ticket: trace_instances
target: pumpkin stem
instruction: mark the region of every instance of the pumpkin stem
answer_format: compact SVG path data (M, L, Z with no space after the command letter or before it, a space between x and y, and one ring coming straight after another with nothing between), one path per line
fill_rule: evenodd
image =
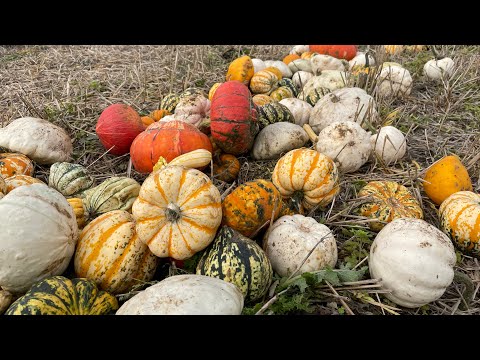
M467 275L458 271L454 271L454 281L465 285L465 289L463 294L462 295L462 296L465 301L460 303L459 308L462 310L467 310L467 308L470 304L473 299L474 291L475 291L475 287L470 277Z
M167 165L167 162L164 157L160 157L155 165L154 164L153 171L156 171L161 169Z
M180 207L176 204L171 202L171 203L168 204L166 209L165 210L165 216L168 222L177 222L181 217L181 211Z

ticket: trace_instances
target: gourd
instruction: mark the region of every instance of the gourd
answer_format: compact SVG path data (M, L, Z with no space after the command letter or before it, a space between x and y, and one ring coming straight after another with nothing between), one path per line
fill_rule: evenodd
M278 87L278 80L277 76L273 73L267 70L262 70L255 73L252 78L250 82L250 89L253 94L269 94Z
M254 74L254 69L252 61L250 57L245 55L234 60L229 66L226 77L226 81L232 81L234 80L239 81L248 86L250 80Z
M333 70L324 70L320 75L312 77L304 86L302 90L297 97L302 100L307 101L310 105L315 106L318 100L326 94L335 90L346 86L347 80L346 73L341 71Z
M330 55L325 55L317 54L310 59L311 67L312 71L314 75L320 75L322 71L327 70L331 70L346 71L346 61L342 61Z
M222 83L216 82L218 83L214 83L210 89L208 94L208 98L210 101L212 100L215 93L218 88Z
M439 80L443 78L447 79L450 78L453 73L454 66L454 62L450 57L446 57L441 59L433 59L426 62L423 69L424 74L431 80Z
M264 105L275 101L274 99L269 96L265 94L255 94L252 99L253 103L259 107Z
M5 179L16 175L25 175L32 176L34 170L34 166L31 160L26 156L22 154L16 153L0 153L0 175L4 177Z
M292 77L292 80L296 87L301 90L303 89L305 84L314 76L311 72L302 71L298 71L297 73L296 71Z
M258 121L261 129L271 124L281 122L288 122L293 123L295 120L293 115L287 107L277 102L272 102L259 107L258 110Z
M179 101L180 100L178 95L173 93L170 93L163 97L160 104L160 109L166 110L167 111L173 114L177 105Z
M181 97L175 109L174 115L176 120L180 120L192 125L198 128L202 122L206 120L208 116L210 109L211 104L209 100L202 94L191 94L193 95Z
M25 175L15 175L5 179L4 181L6 185L6 193L4 193L4 194L8 193L14 189L21 186L30 185L36 183L44 184L41 180Z
M405 138L401 131L396 128L392 126L385 126L380 129L378 133L371 136L370 141L372 146L373 152L381 161L387 165L396 161L404 157L407 148Z
M378 77L375 92L380 97L404 97L409 95L412 89L412 85L413 81L409 71L403 67L384 63Z
M81 165L64 162L58 162L51 165L48 185L57 190L65 196L73 196L91 188L94 184L95 180L88 172L86 168Z
M77 224L79 230L83 229L88 220L89 216L85 209L84 202L83 204L83 199L79 198L69 198L67 200L73 209Z
M239 173L240 169L240 163L237 158L233 155L227 154L223 154L217 157L213 164L213 173L215 178L225 182L233 182L237 177Z
M168 165L176 165L183 166L189 168L193 168L202 169L211 163L212 159L212 154L210 151L203 149L199 149L181 155L175 158L169 162ZM166 165L167 163L163 157L160 157L159 160L153 169L155 171Z

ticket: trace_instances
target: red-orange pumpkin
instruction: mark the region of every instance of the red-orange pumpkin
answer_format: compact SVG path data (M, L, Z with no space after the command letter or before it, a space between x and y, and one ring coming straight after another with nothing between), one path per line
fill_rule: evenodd
M353 59L356 55L357 51L357 45L309 45L311 52L316 52L320 54L329 55L339 59L344 59L349 60Z

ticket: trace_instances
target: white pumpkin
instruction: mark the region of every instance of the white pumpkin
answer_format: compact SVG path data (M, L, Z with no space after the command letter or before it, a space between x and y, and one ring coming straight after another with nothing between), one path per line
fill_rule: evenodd
M254 73L258 72L259 71L263 70L267 67L266 66L263 60L257 58L253 58L252 61L254 68Z
M405 137L401 131L396 128L392 126L386 126L382 127L378 133L371 136L370 140L373 151L372 150L372 155L374 154L380 159L387 165L396 161L400 159L405 155L406 151L406 144Z
M361 126L354 122L346 121L340 121L327 126L319 133L316 146L316 150L321 153L328 156L334 160L340 172L347 173L354 172L366 163L371 153L370 137L370 133L365 131Z
M174 112L175 119L183 121L198 127L209 115L211 102L207 98L200 94L193 94L180 100L177 105Z
M265 62L266 67L271 67L271 66L275 67L281 71L283 77L290 78L291 78L293 74L292 72L289 68L283 61L269 60Z
M8 149L13 152L18 152L23 154L40 164L52 164L56 162L65 162L70 159L73 149L72 142L68 134L62 128L42 119L30 117L23 117L13 121L4 128L0 129L0 146Z
M280 101L280 105L281 104L287 107L295 118L295 124L301 126L309 122L310 113L313 107L305 101L295 98L288 98Z
M314 75L319 75L322 71L327 70L331 70L346 71L346 61L344 62L341 60L331 56L327 55L316 54L310 59L312 71L313 71Z
M297 59L292 61L288 64L289 69L294 73L301 71L310 72L308 73L313 73L311 61L304 59Z
M271 124L262 129L255 139L252 151L252 157L256 160L266 160L277 159L287 152L294 149L300 148L306 144L309 139L308 135L302 127L293 123L283 122L280 122Z
M314 76L307 82L302 90L297 97L302 100L307 101L310 96L316 98L314 94L318 94L319 99L325 95L337 89L345 87L347 83L347 76L345 72L334 70L325 70L319 76Z
M139 293L124 303L117 311L115 315L240 315L243 308L244 300L243 296L239 289L233 284L213 277L189 274L187 275L178 275L169 277Z
M445 58L438 60L433 59L428 61L424 66L423 71L428 78L432 80L439 80L443 78L448 78L452 75L454 67L454 62L450 57L445 57Z
M0 315L2 315L8 308L13 301L13 295L7 291L3 290L0 287Z
M412 85L413 81L409 71L402 67L392 63L385 65L387 63L384 63L378 77L375 92L380 97L401 97L408 96L412 89Z
M369 259L369 266L371 278L382 278L382 287L392 291L384 296L399 305L411 308L419 307L439 299L453 280L454 274L453 268L456 262L456 255L451 240L443 233L435 227L420 219L408 218L395 219L385 226L377 235L371 247Z
M309 124L317 134L327 126L335 122L342 121L354 121L360 124L363 128L368 129L372 126L375 127L380 119L378 115L376 102L373 97L369 95L361 88L354 87L352 88L344 88L335 90L331 93L326 95L320 99L310 113Z
M311 51L310 50L309 45L295 45L291 50L289 54L295 54L299 55L299 56L305 52Z
M314 75L310 72L303 71L299 71L294 74L293 73L292 80L293 82L298 89L301 90L303 89L305 85Z
M365 53L361 52L357 52L357 54L354 58L349 61L349 69L351 69L357 66L358 67L365 67L366 65L366 57ZM369 65L370 66L374 66L375 64L375 59L370 55L368 55Z
M297 214L292 216L288 215L280 217L271 227L264 241L264 249L272 265L273 270L281 276L289 276L293 273L299 274L323 269L327 267L333 268L337 261L337 248L336 241L334 236L327 226L319 223L313 218ZM305 258L308 258L303 265L301 265ZM312 253L308 256L310 250ZM299 267L301 268L296 272Z
M29 289L33 283L51 276L62 274L67 267L73 254L78 237L78 229L75 215L73 209L62 194L44 184L36 184L21 186L9 192L0 202L0 221L2 228L0 235L0 285L3 289L13 293L23 293Z

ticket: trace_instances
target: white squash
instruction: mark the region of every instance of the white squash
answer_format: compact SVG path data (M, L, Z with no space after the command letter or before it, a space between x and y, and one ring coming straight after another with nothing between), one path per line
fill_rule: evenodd
M335 122L342 121L354 121L358 123L365 129L369 129L371 126L376 127L380 119L378 115L376 102L373 97L367 94L366 91L360 88L355 87L353 88L344 88L336 90L320 99L312 110L309 119L309 124L317 134L327 126Z
M317 76L313 76L305 85L303 89L296 98L309 102L313 107L318 100L326 94L331 92L337 89L345 87L347 83L347 76L345 72L334 70L324 70L321 74Z
M311 51L310 50L309 45L295 45L291 50L289 54L295 54L299 55L299 56L305 52Z
M292 80L296 87L301 91L305 85L314 75L310 72L302 71L298 71L292 76Z
M327 70L332 70L345 71L347 62L328 55L316 54L310 59L311 65L312 70L314 75L319 75L322 71Z
M406 151L406 144L405 137L401 131L396 128L392 126L386 126L382 127L378 133L371 136L370 140L373 151L372 150L372 155L377 154L375 155L379 158L387 165L400 159L405 155Z
M280 105L281 104L287 107L295 118L295 124L301 126L309 122L310 113L313 108L311 105L304 101L296 98L288 98L280 101Z
M366 65L366 58L365 53L361 52L357 52L357 54L354 58L349 61L349 69L351 69L355 67L365 67ZM369 66L374 66L375 64L375 59L370 55L368 55L369 62Z
M271 124L262 129L255 139L252 151L252 157L256 160L266 160L277 159L287 152L294 149L300 148L306 144L309 139L308 135L302 127L293 123L283 122L280 122Z
M259 71L263 70L267 67L266 66L263 60L257 58L253 58L252 61L254 68L254 73L258 72Z
M0 285L3 289L13 293L23 293L29 289L33 283L51 276L62 274L67 267L73 254L78 237L78 229L75 215L72 208L63 195L44 184L33 184L28 186L21 186L9 192L0 202L0 221L2 228L0 235Z
M283 61L269 60L264 62L267 68L272 66L275 67L281 71L283 77L290 78L291 78L293 74L291 70L289 68Z
M115 315L240 315L243 308L244 300L243 296L239 289L233 284L213 277L189 274L190 275L178 275L169 277L139 293L124 303L117 311Z
M18 152L23 154L40 164L52 164L56 162L64 162L70 159L73 149L72 142L68 134L62 128L42 119L30 117L19 118L13 121L8 125L0 130L0 146L8 149L13 152Z
M438 60L433 59L428 61L424 66L423 71L428 78L432 80L439 80L443 78L448 78L452 75L454 67L454 62L450 57L445 57L445 58Z
M357 170L367 162L371 152L370 138L371 134L363 129L357 123L348 121L340 121L327 126L319 133L316 146L316 150L321 153L328 156L334 160L340 172L347 173L353 172Z
M309 272L323 269L328 266L333 268L337 261L337 248L336 241L334 236L327 226L319 223L313 218L297 214L292 216L288 215L281 217L273 224L264 241L264 249L272 265L273 270L281 276L290 276L294 271L298 275L305 272ZM303 265L301 265L305 258L308 258ZM308 255L311 250L315 249L309 256ZM299 267L301 268L296 272Z
M456 262L456 255L451 240L443 233L435 227L420 219L402 218L393 221L386 225L377 235L371 247L369 259L369 266L371 278L382 278L382 287L392 291L384 296L399 305L411 308L419 307L439 299L453 280L454 274L453 268Z
M200 94L192 94L181 99L178 103L174 111L175 119L183 121L198 127L209 115L211 102L207 98Z
M289 69L294 73L301 71L310 72L308 73L313 73L312 66L310 61L305 59L298 59L291 61L288 65Z
M397 64L390 64L384 63L378 77L375 92L379 97L401 97L408 96L412 89L412 85L413 81L409 71L402 67Z

